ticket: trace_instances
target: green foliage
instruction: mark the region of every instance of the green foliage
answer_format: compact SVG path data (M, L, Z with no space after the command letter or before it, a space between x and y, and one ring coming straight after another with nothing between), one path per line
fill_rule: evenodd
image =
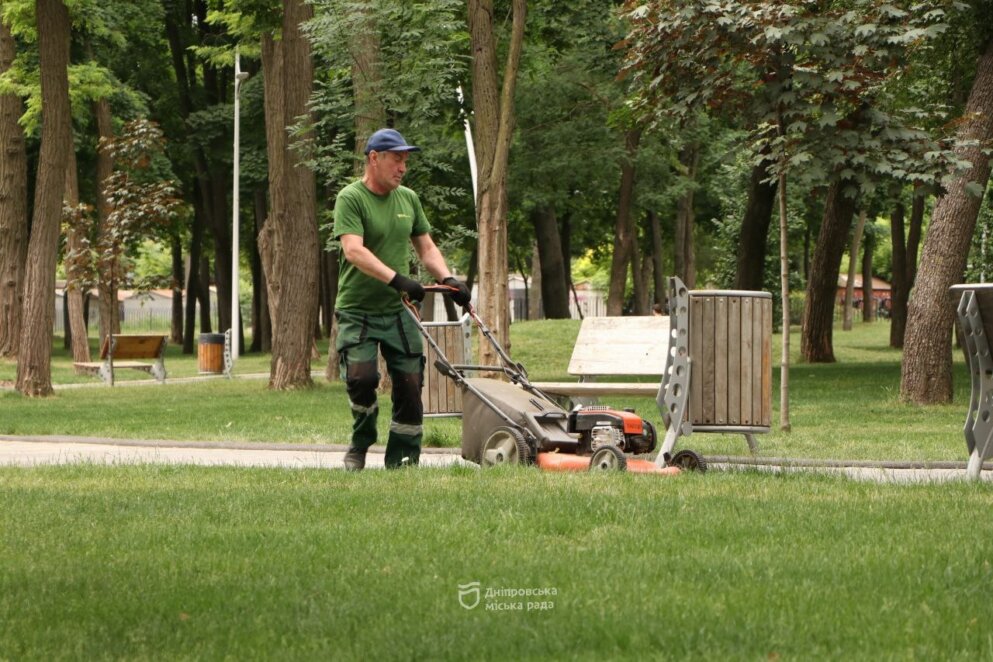
M825 7L812 3L743 3L705 4L665 1L627 5L632 25L626 70L638 90L634 109L653 118L686 117L699 107L721 112L746 111L756 122L752 144L758 161L764 159L763 149L771 149L774 169L788 168L793 182L800 176L807 187L835 177L858 184L863 191L871 192L880 178L939 184L942 176L963 166L928 132L921 119L932 120L943 108L901 107L895 91L910 55L923 53L948 29L947 16L962 9L961 3L940 0L919 4L910 12L881 0L859 0L851 3L832 3Z
M174 181L169 178L170 165L164 156L165 141L161 130L155 123L144 120L136 120L126 125L121 135L103 144L100 148L106 150L115 163L115 171L106 179L105 186L109 213L96 245L95 268L101 274L116 274L127 282L130 272L121 268L123 256L133 254L145 238L165 234L180 216L183 206Z
M422 148L412 161L404 183L418 192L436 234L469 239L466 233L449 232L456 226L474 226L474 218L467 152L462 133L461 109L455 90L468 79L468 40L461 1L445 0L414 4L392 0L382 0L371 4L339 0L316 0L314 18L305 28L313 44L318 72L311 104L314 111L314 132L310 164L318 175L319 189L326 192L326 204L330 207L337 192L352 179L357 162L354 148L355 112L351 75L352 57L350 50L364 30L374 27L380 50L381 84L373 93L385 111L388 123ZM329 230L330 218L324 213L324 230ZM470 247L466 244L461 254L468 257ZM464 271L467 264L455 264Z

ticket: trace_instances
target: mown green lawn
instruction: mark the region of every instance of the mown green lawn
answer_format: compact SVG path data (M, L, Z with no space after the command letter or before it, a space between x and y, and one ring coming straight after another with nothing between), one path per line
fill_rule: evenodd
M351 416L342 384L317 377L314 390L279 393L266 391L266 381L216 380L205 383L180 383L138 388L102 387L60 390L54 398L29 400L9 391L0 393L0 434L75 434L89 436L153 439L254 441L305 443L347 443ZM899 402L900 353L888 347L888 323L858 324L853 332L835 331L836 364L800 364L795 355L790 375L792 433L778 432L779 366L774 369L774 427L771 434L759 436L762 455L768 457L931 461L967 459L966 448L961 431L967 404L969 384L962 359L956 354L956 398L953 405L918 407ZM512 326L512 355L527 367L533 380L568 380L567 366L579 325L577 321L520 322ZM742 455L748 451L742 436L697 434L679 442L706 455ZM426 445L458 446L461 424L453 419L430 419L426 427ZM94 378L74 376L69 358L60 350L52 364L55 383L97 382ZM196 356L183 356L172 347L166 363L172 377L196 375ZM661 427L655 402L649 398L616 398L605 401L616 406L631 406ZM250 355L239 360L236 374L268 372L268 357ZM15 366L0 361L0 381L15 378ZM381 398L383 434L389 418L388 396ZM149 381L142 373L124 371L122 376ZM312 366L323 374L327 354ZM778 363L778 335L773 340L774 363ZM795 354L800 342L795 334L791 343Z
M665 478L626 474L546 474L521 468L487 471L459 468L349 474L341 471L88 465L0 471L0 659L633 659L970 659L993 658L993 522L993 486L986 484L882 485L822 476L721 472ZM468 610L459 603L459 586L479 582L479 605Z
M667 478L628 474L544 474L532 468L458 468L363 472L84 464L64 467L0 468L0 659L800 659L993 659L993 522L993 484L874 484L821 475L715 471ZM162 439L345 443L349 432L348 407L342 385L319 380L314 389L284 393L268 392L264 381L226 380L133 388L71 388L43 400L0 392L0 434L65 434ZM956 405L915 409L898 403L899 354L887 348L885 324L835 335L839 364L793 366L793 433L761 437L764 456L929 460L966 458L961 429L968 386L959 362ZM513 354L539 379L564 379L577 322L514 324ZM707 454L745 452L738 437L697 434L680 443ZM458 445L458 420L429 420L427 444ZM171 371L195 373L195 357L170 356ZM459 589L479 587L479 604L468 610L460 603ZM62 355L58 382L77 382ZM644 415L658 417L648 399L634 403ZM266 357L253 357L239 366L265 365ZM0 364L0 380L13 372Z

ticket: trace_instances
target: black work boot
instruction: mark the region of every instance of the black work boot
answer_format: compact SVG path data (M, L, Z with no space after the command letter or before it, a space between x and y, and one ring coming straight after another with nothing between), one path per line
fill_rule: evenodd
M358 449L354 447L350 447L344 457L344 468L349 471L360 471L365 468L366 455L367 451Z

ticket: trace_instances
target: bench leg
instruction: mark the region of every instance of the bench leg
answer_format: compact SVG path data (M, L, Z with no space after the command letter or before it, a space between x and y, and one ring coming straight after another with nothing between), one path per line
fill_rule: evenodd
M99 375L103 382L110 386L114 385L113 365L109 360L105 360L101 365L99 369Z
M978 449L974 449L970 457L967 469L967 475L970 480L978 480L982 469L983 461Z
M686 411L689 391L690 359L682 355L666 378L668 381L665 388L660 391L657 401L662 418L666 425L666 433L661 447L655 461L656 465L660 467L666 466L666 459L672 452L679 437L691 434L693 430L692 424L686 420Z
M758 454L758 443L755 437L752 433L745 433L744 435L749 448L750 453L754 456Z
M224 362L223 372L224 376L230 380L233 376L232 371L233 367L232 348L232 330L228 329L224 334L225 338L223 353L223 364Z
M686 313L689 303L688 291L680 279L673 277L669 280L670 329L670 348L661 385L656 400L658 410L667 429L662 446L655 461L657 466L662 467L666 466L666 459L671 453L679 436L691 434L693 430L692 425L687 419L687 407L691 374L690 370L693 359L689 356L688 337L688 317Z
M166 378L166 371L164 367L164 361L160 358L151 366L150 372L155 379L160 383L164 383Z

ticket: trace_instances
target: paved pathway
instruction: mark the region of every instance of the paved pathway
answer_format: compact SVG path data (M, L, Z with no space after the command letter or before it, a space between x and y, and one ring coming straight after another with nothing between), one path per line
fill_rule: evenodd
M80 462L107 464L151 463L303 468L342 468L346 446L316 445L267 444L124 440L116 440L61 436L51 437L30 437L0 436L0 465L31 466ZM446 466L454 464L468 464L452 449L428 449L422 452L421 463L426 466ZM367 468L383 468L383 448L374 447L367 457Z
M305 468L341 468L346 446L217 442L186 442L163 440L119 440L66 436L20 436L0 435L0 465L31 466L85 462L100 464L162 463L175 464ZM806 461L777 458L759 459L720 456L707 459L711 468L717 470L803 471L842 474L854 479L884 482L940 482L966 479L965 462L939 462L928 464L872 462ZM428 466L472 465L461 458L457 449L426 448L422 453L421 465ZM382 445L370 450L367 467L383 468ZM988 468L982 474L982 480L993 481L993 471Z

